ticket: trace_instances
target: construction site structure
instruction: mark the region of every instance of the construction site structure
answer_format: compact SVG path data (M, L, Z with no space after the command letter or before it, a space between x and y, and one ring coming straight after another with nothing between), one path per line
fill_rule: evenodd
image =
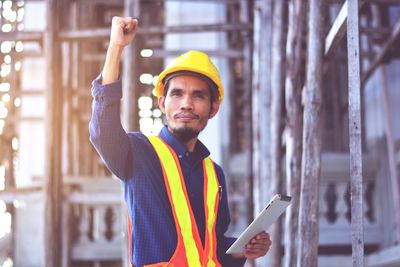
M129 16L138 18L140 26L135 42L125 48L122 65L123 100L121 113L124 130L156 135L164 123L153 92L155 77L172 58L190 49L202 50L212 57L221 73L226 95L218 115L199 137L210 149L214 159L223 166L228 184L231 215L229 234L236 237L276 193L292 195L293 200L284 217L270 229L274 244L265 258L247 262L247 266L400 266L400 177L400 127L395 114L400 114L400 74L400 0L329 0L197 0L0 0L0 266L111 266L129 266L122 185L108 170L89 141L88 125L91 115L91 82L101 73L109 38L112 16Z

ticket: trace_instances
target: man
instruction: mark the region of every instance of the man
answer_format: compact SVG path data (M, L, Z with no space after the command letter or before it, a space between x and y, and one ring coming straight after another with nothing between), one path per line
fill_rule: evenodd
M122 96L121 82L119 78L119 66L123 48L133 40L138 28L137 20L130 18L113 17L110 40L102 75L93 82L93 114L89 125L91 141L110 170L124 182L125 197L129 212L130 246L130 260L134 266L242 266L247 258L254 259L265 255L271 244L268 234L264 232L254 237L247 246L244 254L228 255L224 253L235 240L224 236L230 221L227 199L225 180L222 169L210 160L207 148L197 139L198 135L206 126L208 120L215 116L223 97L223 89L217 70L206 54L196 51L191 51L179 57L160 74L156 86L159 107L165 116L167 124L161 131L158 137L147 137L140 133L125 133L120 122L120 100Z

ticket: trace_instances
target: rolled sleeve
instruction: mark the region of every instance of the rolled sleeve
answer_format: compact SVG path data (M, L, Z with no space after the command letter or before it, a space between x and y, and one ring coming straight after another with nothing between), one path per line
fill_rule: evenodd
M109 103L114 103L121 100L122 96L122 83L121 79L118 80L112 83L106 84L102 84L102 78L101 73L92 83L92 95L94 100L98 102L102 102L106 104Z

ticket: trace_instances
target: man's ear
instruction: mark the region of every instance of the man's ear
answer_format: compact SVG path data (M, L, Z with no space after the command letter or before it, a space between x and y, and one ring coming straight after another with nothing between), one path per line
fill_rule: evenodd
M209 119L213 118L217 113L219 109L219 103L218 101L214 101L211 106L210 111Z
M158 98L158 105L163 114L165 114L165 96L162 96Z

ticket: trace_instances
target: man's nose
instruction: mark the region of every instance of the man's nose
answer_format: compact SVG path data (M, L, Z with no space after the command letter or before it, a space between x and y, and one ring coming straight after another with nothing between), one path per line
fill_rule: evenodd
M184 96L182 99L181 105L181 109L190 110L194 109L193 108L193 101L191 97L189 96Z

